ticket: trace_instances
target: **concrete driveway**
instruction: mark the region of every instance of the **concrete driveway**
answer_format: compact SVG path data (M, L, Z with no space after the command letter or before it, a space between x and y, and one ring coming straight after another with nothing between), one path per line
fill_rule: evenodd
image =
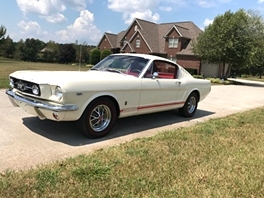
M167 130L188 126L214 118L223 117L235 113L252 109L257 107L264 106L264 87L258 86L246 86L224 85L222 86L212 86L212 90L208 97L200 103L195 116L191 119L183 118L179 116L177 111L172 111L133 117L119 119L112 131L107 137L100 139L88 139L80 133L76 127L74 122L54 122L46 120L42 121L37 118L25 113L22 109L13 107L7 97L4 90L0 90L0 172L7 169L18 170L30 168L53 161L81 154L86 154L98 149L122 143L141 137L152 136L159 132L163 132Z

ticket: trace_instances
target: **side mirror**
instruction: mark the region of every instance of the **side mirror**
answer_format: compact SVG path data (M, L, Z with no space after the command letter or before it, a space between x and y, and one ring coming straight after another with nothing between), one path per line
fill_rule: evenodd
M158 72L154 72L152 76L153 80L154 79L158 78L159 75Z

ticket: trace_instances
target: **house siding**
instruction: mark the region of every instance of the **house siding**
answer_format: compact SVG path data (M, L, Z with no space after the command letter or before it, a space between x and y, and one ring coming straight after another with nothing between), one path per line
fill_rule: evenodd
M177 63L185 68L193 69L197 70L197 74L201 73L200 72L200 60L194 56L184 55L178 55L177 57L177 61L176 61Z
M150 51L147 45L142 37L138 32L132 40L131 39L131 44L136 53L139 53L148 54ZM136 45L136 40L139 39L140 39L140 47L137 48Z
M101 42L98 46L99 49L102 50L106 49L111 50L111 45L109 41L106 37L107 36L104 36L101 41Z
M180 36L176 30L174 28L170 33L167 38L163 38L165 39L165 44L164 48L165 47L164 51L167 53L167 57L168 59L172 58L176 58L176 53L180 51L181 49L181 40L179 36ZM169 40L170 38L174 38L178 39L178 44L177 48L170 48L169 45Z
M201 69L201 64L199 59L194 55L191 49L191 40L195 38L202 32L194 23L189 21L185 22L179 22L169 23L157 24L147 21L139 19L135 19L130 25L126 31L123 31L122 36L116 37L116 42L117 44L113 44L113 34L111 34L111 40L102 38L98 46L100 50L105 49L110 49L113 53L113 48L118 50L123 53L133 53L152 54L174 60L183 67L188 68L196 69L199 74ZM169 48L169 38L178 38L178 46L174 48ZM136 39L140 39L140 47L136 47ZM111 47L110 42L112 42L112 50ZM114 45L118 45L118 47Z
M124 40L126 41L130 41L130 40L133 36L135 33L135 27L136 25L139 30L140 28L136 21L135 21L131 27L130 28L125 35Z

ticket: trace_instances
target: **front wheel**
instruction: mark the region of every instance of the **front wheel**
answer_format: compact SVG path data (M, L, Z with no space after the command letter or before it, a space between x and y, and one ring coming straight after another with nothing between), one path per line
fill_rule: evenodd
M196 93L194 92L192 92L187 99L183 107L179 109L180 116L181 115L185 117L191 117L195 114L198 104L198 97Z
M83 114L80 120L81 129L84 134L91 138L99 138L104 136L108 134L112 128L116 121L117 115L116 109L114 104L110 99L106 98L99 98L90 103Z

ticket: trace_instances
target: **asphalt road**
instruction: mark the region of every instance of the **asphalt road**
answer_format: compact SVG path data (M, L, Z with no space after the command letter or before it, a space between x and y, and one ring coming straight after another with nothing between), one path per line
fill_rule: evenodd
M199 122L203 122L213 118L223 117L231 114L256 108L264 105L264 87L258 86L241 86L229 85L227 86L212 86L212 90L208 97L198 105L198 109L194 117L190 119L183 118L179 116L177 111L172 111L119 119L116 125L108 136L104 138L95 140L87 138L80 133L76 127L74 122L54 122L46 120L42 121L28 114L21 109L12 106L4 90L0 90L0 172L8 169L13 170L19 170L26 169L54 161L81 154L86 154L98 149L126 142L141 137L152 136L159 132L166 132L166 130L193 125Z

